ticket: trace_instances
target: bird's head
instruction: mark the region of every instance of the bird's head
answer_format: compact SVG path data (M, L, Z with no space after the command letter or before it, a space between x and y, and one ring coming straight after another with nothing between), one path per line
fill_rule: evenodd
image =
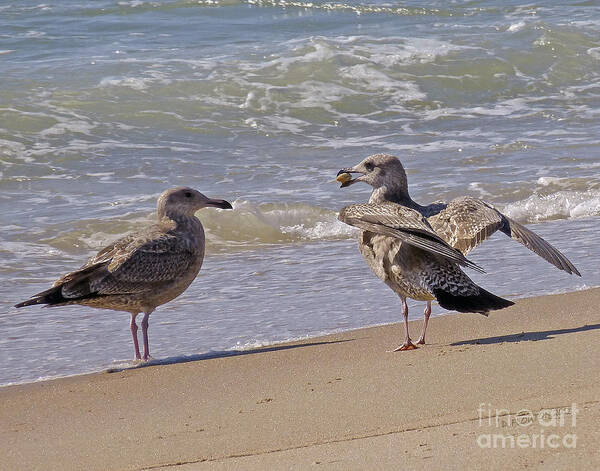
M225 200L209 198L198 191L188 187L179 187L167 190L160 195L157 206L159 219L164 216L177 215L193 216L195 212L204 207L215 207L223 209L232 209L231 204Z
M384 187L387 191L396 192L407 193L407 182L405 170L397 157L387 154L375 154L366 158L354 167L342 169L338 172L336 180L341 183L341 188L347 187L357 182L364 182L372 186L376 190ZM355 179L351 174L360 174Z

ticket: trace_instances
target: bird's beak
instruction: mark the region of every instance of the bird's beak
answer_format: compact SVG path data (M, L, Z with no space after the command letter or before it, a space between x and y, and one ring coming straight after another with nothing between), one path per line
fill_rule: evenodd
M341 184L340 188L344 188L349 186L355 183L360 177L355 178L353 179L351 173L357 173L364 174L364 172L359 171L353 168L347 168L345 169L341 169L337 174L336 181L340 182Z
M231 204L228 201L219 199L208 199L205 203L206 206L217 207L217 208L226 209L233 209Z

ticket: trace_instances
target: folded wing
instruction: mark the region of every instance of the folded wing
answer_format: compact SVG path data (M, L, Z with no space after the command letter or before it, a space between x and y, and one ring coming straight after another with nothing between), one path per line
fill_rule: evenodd
M55 282L52 288L35 295L30 299L16 306L20 307L33 304L60 304L72 301L115 295L150 293L159 285L167 281L176 279L187 271L194 259L186 248L177 238L164 233L154 238L148 233L144 238L134 234L121 239L103 249L78 270L67 274Z

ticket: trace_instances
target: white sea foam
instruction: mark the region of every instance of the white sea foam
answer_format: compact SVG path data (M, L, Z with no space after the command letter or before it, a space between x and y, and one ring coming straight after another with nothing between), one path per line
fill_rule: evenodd
M445 56L454 51L468 49L468 47L458 45L445 41L428 38L381 38L376 40L367 36L367 41L373 41L374 45L379 44L373 50L368 56L374 63L388 67L392 67L415 63L425 63L432 62L439 57Z
M25 162L32 162L34 159L26 155L27 149L25 145L19 142L4 139L0 139L0 156L4 153L13 158L15 158ZM7 165L10 165L11 163L7 161L2 162Z
M45 32L33 30L30 30L26 32L25 35L27 38L39 38L44 37L48 34Z
M302 134L304 130L309 123L305 121L286 116L265 116L264 121L268 123L270 128L274 128L280 131L295 134ZM256 122L255 125L252 127L256 127Z
M397 7L386 4L381 5L371 4L355 4L340 2L330 2L320 3L307 1L293 0L245 0L245 3L252 5L268 7L297 8L311 10L348 11L358 15L373 13L405 16L406 15L413 15L436 14L438 10L415 7ZM217 0L200 0L199 3L204 4L213 4Z
M144 90L148 88L148 79L144 79L136 77L126 77L120 78L110 77L102 78L99 84L100 87L108 87L121 86L131 88L139 91Z
M422 100L427 96L419 88L416 84L406 81L402 81L393 79L384 72L366 64L359 64L353 66L341 68L341 72L343 77L351 82L358 82L364 89L372 91L383 91L389 94L392 101L399 102L410 100Z
M290 234L297 234L301 239L312 240L337 239L355 236L358 232L358 230L335 219L336 220L318 222L311 226L308 226L304 224L298 224L291 226L284 226L281 228L283 233Z
M592 48L589 48L586 52L592 57L600 60L600 47L596 47Z
M510 25L507 29L508 32L516 32L521 30L526 26L526 22L524 21L520 21Z
M55 116L55 119L59 119L59 122L39 132L39 135L43 137L63 134L78 133L80 134L91 135L91 131L96 127L96 124L87 121L76 119L72 119Z
M246 243L251 247L263 244L285 244L303 241L350 239L356 237L357 231L354 227L344 224L337 219L337 212L304 204L263 204L257 205L247 201L238 200L233 203L234 211L219 211L203 212L201 217L209 234L213 247L220 251L230 251L232 243L237 250ZM583 191L562 190L548 195L532 195L523 200L508 204L502 209L508 216L525 223L559 219L566 219L596 216L600 215L600 191L595 190ZM541 178L541 186L555 184L557 180Z
M542 195L534 194L523 200L508 204L504 209L504 213L510 217L525 222L538 222L547 220L576 218L596 216L600 215L600 191L591 190L582 192L580 191L563 190L547 195Z
M353 236L356 232L353 228L338 221L336 212L304 204L264 204L258 205L242 200L235 200L233 204L234 211L219 211L203 212L202 219L209 236L215 244L224 248L231 243L269 244L316 240L328 240L345 239Z
M105 369L101 367L96 367L94 368L90 368L82 372L74 373L67 373L48 375L42 375L37 377L29 378L24 379L19 381L10 381L0 384L0 387L10 386L14 386L27 384L50 381L63 378L70 378L79 376L89 374L100 372Z
M328 37L318 36L299 41L295 40L286 43L282 53L272 56L272 60L262 63L261 67L276 67L283 71L289 70L290 65L297 63L306 63L325 62L335 58L347 63L352 61L356 64L369 64L389 68L410 64L432 62L437 58L449 54L450 52L469 48L438 40L423 38L387 37L381 38L365 35L346 37Z
M168 74L158 69L159 64L149 64L147 69L143 72L143 76L135 77L128 76L122 77L116 77L112 76L102 78L99 83L99 87L127 87L135 90L142 91L147 89L154 84L168 84L172 83L172 79L168 78ZM133 58L134 63L138 61ZM123 63L127 61L119 61Z
M198 215L202 221L209 241L206 248L212 252L234 252L254 249L261 246L289 244L323 240L341 240L356 237L356 229L339 221L335 211L304 204L256 204L243 200L235 200L233 204L233 211L223 211L219 210L201 211ZM75 220L58 228L49 228L42 236L45 245L39 247L39 253L43 253L49 247L67 250L76 246L79 253L82 249L92 251L97 250L130 232L138 230L154 222L155 212L141 213L133 209L127 213L123 213L123 208L135 208L148 201L148 197L131 197L112 202L105 202L98 219ZM110 172L99 172L90 176L111 181L115 174ZM118 217L107 220L105 213L114 211L115 204L121 207Z
M546 186L560 184L561 180L560 178L556 177L540 177L537 181L537 183L543 186Z
M132 0L130 1L122 1L118 2L118 5L123 6L128 6L133 8L145 5L149 2L147 2L139 0Z
M335 113L334 109L331 103L353 95L354 93L350 88L339 86L334 84L309 80L301 84L298 88L300 99L293 103L288 101L288 106L295 108L309 108L314 107L321 108L328 112ZM286 104L280 102L280 106Z
M241 102L238 96L231 96L223 92L229 88L216 87L211 95L193 97L208 105L224 108L233 107L243 110L285 114L291 109L319 109L335 118L364 119L366 113L363 100L385 101L390 110L404 111L403 104L409 101L426 99L426 95L414 81L405 75L399 75L399 68L417 63L430 62L453 51L466 48L447 42L423 38L388 37L380 38L365 36L333 37L317 36L306 39L295 39L283 43L280 50L258 60L234 60L227 56L216 60L211 73L206 79L215 84L225 81L235 84L246 93ZM298 123L300 127L288 129L291 133L302 132L309 123ZM275 119L269 129L287 130L277 126L282 123ZM372 111L378 110L378 105L374 102Z

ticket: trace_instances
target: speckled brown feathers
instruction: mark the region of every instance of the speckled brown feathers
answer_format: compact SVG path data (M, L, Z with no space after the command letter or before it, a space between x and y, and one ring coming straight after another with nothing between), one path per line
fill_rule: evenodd
M186 289L197 274L201 267L204 254L204 233L200 222L193 216L193 220L180 220L177 225L173 222L163 221L140 232L128 235L103 249L78 270L67 274L57 280L52 288L36 295L33 299L17 305L43 304L54 305L79 304L108 309L140 312L150 310L171 300Z
M392 203L367 203L347 206L340 211L339 220L363 229L359 238L359 246L361 253L375 274L387 284L400 296L421 300L431 300L437 297L435 293L443 291L456 298L454 304L460 308L458 297L465 296L476 297L479 293L479 287L460 269L459 265L477 267L459 252L451 247L433 231L425 219L417 211ZM483 302L475 312L487 313L491 306L486 309Z
M558 250L535 233L503 214L490 204L480 199L469 197L456 198L448 203L438 202L424 206L417 203L410 197L405 170L397 157L386 154L376 154L368 157L354 167L340 170L340 172L360 174L360 176L344 183L345 187L360 181L367 183L374 188L369 201L371 203L393 202L416 211L425 217L435 232L449 244L466 255L471 250L499 230L525 246L558 268L570 274L581 275L576 267Z
M440 256L458 264L482 271L477 265L465 258L463 254L449 245L437 234L433 230L425 218L415 210L391 203L367 203L347 206L340 211L338 218L343 222L360 228L366 231L399 239L409 245Z
M402 165L396 157L385 154L376 154L368 157L354 167L341 169L337 179L344 189L358 182L364 182L374 187L368 203L348 206L340 211L339 220L360 228L359 245L361 253L374 273L399 295L402 301L405 332L404 343L396 350L408 350L416 348L409 336L407 298L427 301L422 334L417 344L425 344L425 334L431 309L431 300L436 299L442 307L463 312L485 313L510 306L512 302L494 295L475 284L461 269L460 265L478 269L476 265L466 259L465 255L497 230L501 230L568 273L578 273L574 266L559 252L537 235L503 215L490 205L474 198L460 198L448 203L435 203L428 206L419 205L409 195L406 174Z
M491 205L479 199L471 197L461 197L453 200L446 204L436 204L423 207L422 213L429 215L428 220L435 232L453 247L459 250L465 255L493 234L499 230L525 246L558 268L570 274L581 275L575 266L558 250L532 231L501 213Z
M136 359L149 360L148 332L148 318L155 308L172 300L185 291L197 275L203 262L205 247L205 237L202 225L193 213L207 205L231 210L231 206L227 201L210 199L198 191L185 187L178 187L163 192L157 201L157 223L141 231L124 237L104 248L77 270L60 277L50 289L34 295L31 299L17 304L17 308L38 304L53 306L76 304L131 313L130 327L132 334ZM141 312L145 313L141 324L144 342L144 356L140 355L135 317Z

